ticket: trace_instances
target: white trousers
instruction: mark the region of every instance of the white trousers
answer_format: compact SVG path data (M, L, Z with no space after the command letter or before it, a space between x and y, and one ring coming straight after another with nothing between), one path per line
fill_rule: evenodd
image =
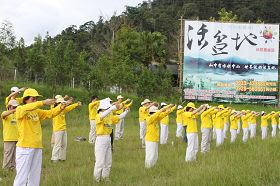
M223 134L225 139L227 136L226 137L227 133L227 132L229 128L229 123L225 123L224 126Z
M235 129L230 129L231 137L231 138L230 142L233 143L236 141L237 135L237 130Z
M272 137L276 137L277 125L278 124L272 124Z
M156 163L158 158L158 142L156 142L146 141L145 144L146 142L145 155L145 168L149 168L153 167Z
M14 182L14 186L39 186L40 184L41 167L42 163L42 149L38 148L28 148L16 147L16 176Z
M198 133L187 133L188 143L186 151L185 161L195 161L196 159L196 155L198 151Z
M96 136L96 125L95 120L90 120L90 124L89 139L89 143L93 144L95 142Z
M261 127L262 135L262 140L266 139L267 135L267 126L263 127Z
M112 159L111 140L110 135L101 135L96 137L95 146L95 158L94 175L95 178L98 182L102 179L100 178L105 179L109 178L110 171L112 164Z
M223 130L224 129L216 129L216 145L217 147L223 144L224 139Z
M161 126L160 131L160 144L166 144L168 139L168 128L169 130L168 125L160 124L160 128Z
M253 124L253 122L250 126L250 138L255 138L256 136L256 124Z
M181 138L179 137L183 137L182 131L183 133L183 127L181 123L177 123L176 136L176 137Z
M216 129L213 125L213 127L212 136L213 134L212 139L214 139L215 141L216 137Z
M247 128L243 128L243 135L242 140L243 142L247 142L248 141L249 133L248 131L250 130Z
M213 129L209 128L202 128L201 131L202 135L201 146L201 152L204 153L209 152L210 150L211 134L211 130Z
M238 124L237 134L239 134L241 130L241 123L239 121Z
M145 147L145 142L146 128L146 122L144 121L139 123L140 125L140 139L143 147L144 145Z
M62 131L58 131L54 132L54 136L55 140L54 147L53 147L51 160L57 161L58 160L66 160L66 156L67 142L67 134L66 130Z
M116 124L116 126L115 130L116 128L115 133L115 140L118 140L123 138L124 132L124 119L120 119L118 124Z

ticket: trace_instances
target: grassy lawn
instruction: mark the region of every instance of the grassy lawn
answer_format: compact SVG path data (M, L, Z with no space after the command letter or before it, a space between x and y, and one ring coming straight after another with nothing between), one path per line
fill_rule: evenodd
M257 138L249 141L245 144L241 142L241 135L239 135L236 144L230 144L228 138L222 147L216 149L214 141L211 145L211 152L205 155L198 153L198 158L196 162L190 163L185 162L186 143L176 139L175 134L176 127L174 114L172 114L169 127L169 144L159 147L159 158L156 166L149 170L144 168L145 151L140 148L138 114L135 108L128 116L125 121L125 136L123 140L114 142L113 164L110 176L110 182L96 184L93 178L94 156L93 149L95 148L87 142L77 142L73 140L77 136L82 136L88 139L89 123L87 113L87 107L85 104L82 108L75 110L67 115L68 133L68 143L67 158L66 162L61 162L54 164L50 162L51 154L51 150L50 142L52 129L50 120L43 121L43 141L44 145L43 154L43 161L41 179L41 185L46 186L63 185L67 186L88 185L216 185L280 185L280 176L279 172L280 160L280 133L273 140L271 137L271 127L269 127L269 136L267 140L262 141L260 135L260 127L257 128ZM0 185L12 185L15 174L16 173L0 169ZM240 109L253 109L259 111L264 110L269 111L276 108L251 105L236 105L235 108ZM3 145L1 142L0 147L1 154L3 151ZM2 154L0 155L0 161L2 164ZM2 132L0 137L2 140Z

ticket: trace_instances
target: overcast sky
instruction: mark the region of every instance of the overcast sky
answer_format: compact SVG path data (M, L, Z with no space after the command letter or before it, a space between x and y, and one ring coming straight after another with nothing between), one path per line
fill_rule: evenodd
M110 18L116 10L118 16L124 11L126 5L131 6L136 6L144 0L0 0L0 24L6 19L9 20L13 24L17 40L21 37L23 37L27 45L33 42L34 37L38 35L45 36L47 31L53 36L59 33L64 29L71 25L80 25L88 21L93 20L94 22L98 21L99 17L102 16Z

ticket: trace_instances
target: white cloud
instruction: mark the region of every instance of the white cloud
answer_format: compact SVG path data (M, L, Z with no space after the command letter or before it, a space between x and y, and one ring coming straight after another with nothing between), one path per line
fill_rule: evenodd
M142 0L0 0L0 22L7 19L12 22L14 27L17 38L23 37L28 45L33 42L34 37L38 35L45 36L47 31L48 31L51 36L53 36L61 32L62 30L71 25L79 25L83 24L88 21L92 20L96 22L100 18L98 16L111 17L115 11L120 14L125 10L125 6L136 6L140 3L142 3Z

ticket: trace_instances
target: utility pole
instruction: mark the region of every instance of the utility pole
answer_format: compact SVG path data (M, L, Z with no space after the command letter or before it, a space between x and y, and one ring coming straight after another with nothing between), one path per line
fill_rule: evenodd
M183 49L184 33L184 20L182 15L180 19L180 30L179 43L179 47L178 58L179 62L178 69L179 87L179 89L182 93L183 76Z

